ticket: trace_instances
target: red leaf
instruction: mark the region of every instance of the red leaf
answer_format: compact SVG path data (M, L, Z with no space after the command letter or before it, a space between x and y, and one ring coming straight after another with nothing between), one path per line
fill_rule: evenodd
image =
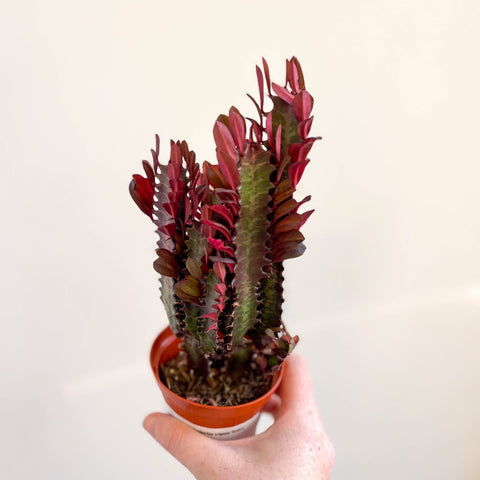
M226 237L227 241L231 241L232 240L231 231L227 229L224 225L220 224L220 223L209 220L202 220L202 224L210 226L214 228L220 233Z
M246 143L245 135L246 137L246 129L245 120L235 107L231 107L229 113L229 123L231 132L235 143L241 155L244 155L245 151Z
M305 83L302 69L300 63L297 58L294 55L291 59L291 62L295 65L297 72L298 76L299 88L301 90L305 90Z
M185 279L181 280L174 285L174 291L177 296L181 299L185 301L201 305L199 298L202 294L202 287L200 282L189 274Z
M233 216L231 212L228 208L223 205L217 204L209 206L210 211L212 211L219 215L225 220L226 220L230 227L233 228L234 226L234 220Z
M302 176L306 166L309 162L309 160L304 160L295 163L290 166L288 171L290 179L291 179L293 188L295 189L297 184L298 184Z
M153 184L155 183L155 175L152 167L148 161L144 160L142 162L143 167L149 181Z
M298 122L305 120L309 117L312 110L314 101L312 96L304 89L293 98L293 110L296 118Z
M231 212L234 217L238 217L239 211L239 207L238 203L235 203L239 200L231 201L233 200L224 200L224 203L226 206ZM218 193L218 188L217 191Z
M153 213L153 201L154 193L152 185L148 179L140 175L135 174L129 185L129 191L132 198L140 209L140 210L151 218Z
M212 245L217 251L227 253L230 257L234 257L234 251L232 247L226 246L222 240L210 237L207 238L208 243Z
M215 229L213 227L206 224L205 223L206 220L211 220L212 215L210 211L209 210L207 205L203 205L201 208L201 216L200 214L201 221L203 225L203 233L204 237L208 237L212 236L213 237L215 233Z
M275 191L273 198L273 203L274 209L293 194L294 190L292 187L290 179L285 179L278 185Z
M233 158L236 158L237 154L234 141L231 133L228 127L218 119L215 123L213 131L215 143L216 143L217 150L223 152Z
M283 172L287 165L291 163L291 158L290 160L289 156L285 156L281 161L278 166L276 182L274 182L278 185L282 178Z
M267 90L270 97L271 95L271 85L269 69L268 65L265 59L262 56L262 62L264 70L266 82Z
M295 229L284 232L277 235L274 241L274 261L281 261L287 258L292 258L300 255L304 252L304 247L298 248L300 244L304 241L304 237L302 233Z
M298 243L294 242L290 244L281 245L283 246L277 250L274 257L274 262L282 262L288 259L298 257L302 255L306 249L304 244L301 242Z
M229 127L229 123L228 116L224 114L220 114L217 118L217 121L219 121L224 124L228 129Z
M274 234L277 235L281 233L286 232L293 229L297 230L301 227L302 223L302 216L296 213L287 216L280 221L275 225Z
M212 312L207 314L206 314L199 317L200 318L208 318L216 322L218 318L218 313L214 312ZM216 325L211 325L213 326L209 329L216 328Z
M302 223L301 223L300 227L303 226L308 219L314 211L313 209L311 210L310 210L301 214L302 219Z
M287 88L289 79L289 74L290 62L287 58L286 61L286 65L285 72L286 70L285 84L285 88Z
M274 217L273 221L275 222L285 216L295 211L298 207L298 203L295 199L291 198L281 204L275 211L274 213Z
M291 88L294 93L298 93L299 89L300 89L299 84L298 70L296 64L293 60L293 57L287 64L287 80L290 85Z
M191 202L187 200L184 206L184 219L183 223L186 224L191 222L191 218L192 209Z
M223 176L220 171L218 165L212 165L206 160L203 165L203 169L206 176L209 182L213 187L218 188L224 188L228 187L228 183Z
M177 228L175 223L170 223L159 228L158 230L162 233L167 235L173 240L175 236L176 232L176 228Z
M143 196L143 195L147 195L146 199L149 199L151 194L153 200L153 186L149 179L142 176L138 174L133 174L132 177L136 184L136 191Z
M302 204L303 204L311 200L311 195L309 195L305 197L299 202L298 203L299 208Z
M250 118L247 119L251 122L250 131L250 141L258 144L262 143L262 129L259 123L254 120Z
M282 124L279 124L279 125L276 132L275 148L275 152L278 160L282 159L281 158L281 138L282 128Z
M311 128L313 120L313 116L309 118L301 121L298 125L298 133L301 139L304 140L307 138Z
M279 85L275 83L272 83L272 87L277 96L289 104L292 104L294 99L294 95L284 88Z
M166 203L162 204L162 207L174 218L176 218L176 216L178 209L178 203L176 202L169 202L171 203Z
M158 258L154 261L153 266L155 270L162 275L169 277L177 278L179 273L179 269L178 260L175 254L166 249L161 248L156 251Z
M261 70L257 65L256 67L257 80L258 84L260 97L260 105L261 111L263 111L264 103L264 84L263 75Z
M192 276L198 280L202 280L203 278L203 273L201 269L199 264L192 258L188 257L186 261L186 267L188 271Z
M212 307L214 308L220 312L222 312L225 310L226 304L225 300L225 296L218 298L217 303Z
M226 271L225 266L223 263L218 262L214 262L213 265L213 269L215 274L219 280L223 283L225 282Z
M219 262L227 265L227 269L228 267L231 273L232 272L235 265L235 261L233 259L226 257L214 256L210 256L209 259L214 262ZM231 266L232 268L229 267Z
M302 143L291 144L288 149L288 153L293 163L298 162L305 160L315 141L307 140L306 142Z
M222 312L225 308L226 303L222 301L220 301L218 302L211 307L215 309L219 312Z
M231 189L225 188L216 188L215 192L216 192L219 197L220 198L221 198L223 202L232 202L236 204L238 203L238 193L235 191Z
M214 286L214 289L218 294L219 292L222 296L225 295L226 291L226 286L224 283L220 283Z
M184 190L185 185L183 181L181 180L174 179L170 179L169 182L169 184L173 192L183 192Z
M238 169L237 166L236 153L234 159L228 154L222 151L218 150L216 151L218 164L220 171L232 189L236 190L240 182Z
M168 196L169 201L172 203L178 203L182 202L184 197L183 192L175 191L170 191L167 196Z
M182 156L180 146L172 141L171 142L171 150L169 166L169 172L170 178L180 178L181 172ZM173 166L173 171L174 172L170 173L170 166Z

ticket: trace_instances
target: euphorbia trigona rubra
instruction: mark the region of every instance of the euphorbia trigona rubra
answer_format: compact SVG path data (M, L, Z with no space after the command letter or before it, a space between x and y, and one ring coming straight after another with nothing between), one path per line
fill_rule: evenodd
M241 358L253 361L267 373L277 368L299 341L287 333L281 318L283 297L283 261L301 255L305 249L300 229L313 211L299 212L300 208L311 196L299 201L295 198L295 190L309 161L307 155L318 137L311 137L313 97L307 92L299 61L293 57L286 61L286 81L284 86L271 82L268 64L263 59L263 69L256 68L260 96L258 102L253 99L259 118L246 120L235 107L218 117L212 130L216 146L217 165L204 161L202 169L185 141L170 142L170 158L167 166L159 163L159 137L152 152L153 165L143 160L144 175L133 175L129 191L141 210L152 219L157 228L158 238L154 268L160 275L161 295L173 333L183 339L183 345L193 368L203 375L209 375L211 365L220 359ZM272 110L266 111L264 88L272 103Z

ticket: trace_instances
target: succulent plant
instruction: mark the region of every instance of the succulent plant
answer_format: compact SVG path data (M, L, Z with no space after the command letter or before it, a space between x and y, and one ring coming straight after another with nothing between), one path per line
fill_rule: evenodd
M298 201L294 198L297 185L309 161L307 155L318 137L311 137L313 97L306 91L301 65L295 56L286 61L286 81L284 86L271 82L268 64L263 58L263 71L257 66L256 71L260 95L258 103L250 95L260 119L244 118L235 107L218 117L213 128L218 164L204 162L202 169L185 141L170 142L170 156L167 166L159 162L159 136L152 152L153 164L143 160L144 176L135 174L130 184L130 194L142 212L149 216L157 228L158 240L154 268L160 275L161 295L172 331L182 340L192 366L203 375L208 374L211 365L223 358L247 358L254 361L265 371L275 370L293 349L299 339L287 333L282 320L283 284L283 262L304 253L304 237L299 230L314 210L299 213L300 208L311 196ZM266 112L264 88L272 104L272 109Z

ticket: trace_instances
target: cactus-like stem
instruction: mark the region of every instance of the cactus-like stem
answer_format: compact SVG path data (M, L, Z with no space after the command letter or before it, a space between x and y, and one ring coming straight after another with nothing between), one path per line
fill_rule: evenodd
M262 308L257 308L258 312L257 314L258 328L264 331L268 328L270 329L279 327L281 323L283 296L283 266L281 262L274 263L271 270L268 275L261 279L260 286L258 292L258 297Z
M270 162L270 153L260 150L253 150L245 155L241 160L239 197L240 209L239 219L236 226L236 234L233 240L236 246L236 259L234 287L237 293L237 298L234 313L233 342L237 344L242 343L244 335L257 322L257 311L258 301L256 291L259 282L266 274L263 268L267 262L266 257L268 252L266 243L268 236L269 222L267 218L269 202L271 198L270 191L273 187L270 178L274 168Z

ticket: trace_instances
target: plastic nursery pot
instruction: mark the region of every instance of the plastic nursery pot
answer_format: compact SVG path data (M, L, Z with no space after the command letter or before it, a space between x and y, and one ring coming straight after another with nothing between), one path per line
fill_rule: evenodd
M203 434L219 439L227 440L254 435L261 409L279 386L283 377L284 366L274 375L270 389L267 393L253 401L235 406L219 407L203 405L187 400L174 393L160 380L159 367L177 355L180 350L181 340L174 335L170 327L166 327L158 336L151 347L150 362L155 378L162 392L164 399L172 411L171 413Z

